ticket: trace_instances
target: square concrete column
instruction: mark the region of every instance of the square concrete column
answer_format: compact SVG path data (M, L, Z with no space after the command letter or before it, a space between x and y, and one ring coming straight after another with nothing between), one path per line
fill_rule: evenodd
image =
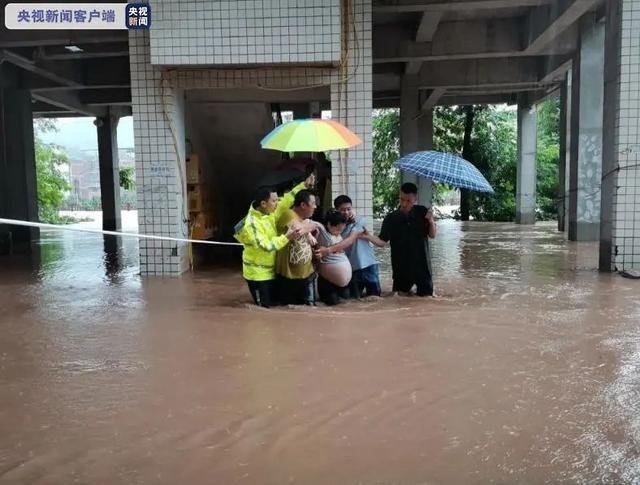
M602 169L603 110L604 82L603 72L604 66L604 23L595 21L594 17L587 17L581 26L580 45L573 64L572 76L571 144L570 155L569 239L575 241L595 241L599 239L600 210L600 188Z
M418 151L429 150L433 148L433 109L421 111L420 98L416 76L410 75L405 75L402 82L400 109L400 154L404 155ZM423 177L419 177L413 173L401 172L401 183L412 182L418 186L418 202L428 207L432 205L432 181Z
M350 196L359 215L371 218L373 214L373 197L372 174L373 170L372 147L372 124L371 117L373 108L372 27L371 0L352 0L348 3L355 22L352 26L343 16L342 23L343 32L341 40L343 49L347 52L348 76L336 70L337 80L331 84L331 117L342 123L362 139L362 143L347 150L342 150L331 153L332 167L332 187L333 197L345 193Z
M184 238L188 238L188 205L186 183L185 103L182 91L163 78L162 71L151 64L150 36L148 31L129 31L129 40L132 93L132 103L136 159L136 181L139 233ZM142 275L178 275L187 270L189 263L187 242L140 240L140 271Z
M570 69L566 75L566 104L564 112L564 119L563 126L565 129L564 142L564 148L560 148L564 150L564 182L562 188L564 213L563 214L563 231L568 234L569 211L570 189L570 174L571 142L571 123L572 101L572 73Z
M536 165L537 143L537 117L535 108L524 103L520 103L518 107L518 122L517 145L518 154L517 169L516 212L516 224L535 224L536 220Z
M601 271L619 271L640 270L640 91L639 87L640 55L640 0L608 0L606 7L606 39L604 77L603 148L602 187L601 196L600 255L599 266Z
M37 188L31 96L29 91L3 87L0 91L0 217L37 222L39 220L38 215ZM29 243L39 237L39 230L34 228L0 225L0 248L9 249L11 244L15 248ZM8 66L4 65L3 70Z
M560 118L559 123L560 139L559 156L558 173L559 177L557 206L558 220L558 231L564 232L566 224L566 207L568 202L567 181L567 171L568 149L570 145L568 136L569 130L567 121L570 108L569 105L569 86L567 76L561 86L560 99Z
M117 133L118 117L112 116L108 116L103 118L97 118L94 123L97 127L97 132L99 163L100 181L103 223L103 230L117 231L121 229L121 211L120 196L119 173L119 161L117 139Z

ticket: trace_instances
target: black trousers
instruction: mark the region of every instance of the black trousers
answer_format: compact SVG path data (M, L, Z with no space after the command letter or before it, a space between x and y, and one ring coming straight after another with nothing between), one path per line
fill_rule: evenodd
M268 308L277 304L275 300L275 280L257 281L246 280L252 297L256 305Z
M309 277L301 279L291 279L280 276L277 276L276 281L278 299L279 303L286 305L314 305L316 300L315 295L315 282L316 274L312 273Z
M393 291L409 293L413 286L416 285L416 294L419 296L433 296L433 281L430 273L425 273L423 274L412 277L408 277L405 275L398 277L394 274L393 281Z
M318 276L318 295L320 300L328 306L332 306L338 304L341 299L349 299L350 295L349 286L341 287L337 286L320 276Z

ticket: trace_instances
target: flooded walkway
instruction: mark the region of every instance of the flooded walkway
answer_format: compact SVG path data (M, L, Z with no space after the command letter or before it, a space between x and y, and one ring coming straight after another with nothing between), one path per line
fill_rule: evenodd
M91 234L43 233L40 258L0 258L0 483L81 484L203 483L311 484L640 483L640 283L595 271L597 246L565 242L550 223L527 228L513 225L443 222L433 251L437 299L390 297L331 308L262 310L249 305L249 295L237 270L212 270L176 279L141 279L137 274L137 247L134 240L115 241ZM389 274L385 269L383 285L389 289Z

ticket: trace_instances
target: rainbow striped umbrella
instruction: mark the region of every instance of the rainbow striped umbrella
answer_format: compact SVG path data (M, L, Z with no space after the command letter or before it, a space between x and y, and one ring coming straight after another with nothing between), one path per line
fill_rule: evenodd
M313 119L302 119L285 123L277 127L261 140L261 148L277 150L284 152L322 152L332 150L349 148L362 142L360 138L343 125L333 120Z

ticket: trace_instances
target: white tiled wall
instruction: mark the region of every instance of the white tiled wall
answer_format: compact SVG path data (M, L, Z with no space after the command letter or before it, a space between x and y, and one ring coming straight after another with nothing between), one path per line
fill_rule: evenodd
M184 174L185 162L184 107L182 93L163 81L161 71L151 66L149 58L149 34L141 31L132 31L129 38L132 97L136 159L136 177L139 232L149 234L183 238L187 236ZM180 274L187 268L187 248L183 243L162 241L140 240L140 273L149 275Z
M340 0L152 0L151 64L170 65L224 65L302 63L338 63L340 59Z
M331 86L331 102L332 116L345 124L363 139L363 144L354 149L343 152L342 158L348 170L342 171L338 153L332 153L334 194L345 192L351 196L360 215L372 216L372 153L371 124L372 100L371 23L371 0L352 0L348 24L350 35L346 73L335 67L258 67L239 69L189 69L183 59L171 59L171 63L182 65L180 69L164 69L151 63L152 49L149 33L135 32L130 33L131 69L140 231L149 234L159 234L185 238L187 231L183 213L185 204L183 172L185 168L184 122L182 90L201 88L256 88L276 91L318 86ZM140 242L141 274L181 274L188 266L186 247L178 243ZM301 9L303 5L314 4L314 9L302 9L311 16L297 19L298 25L314 25L320 16L324 25L326 15L331 14L331 22L340 21L339 0L323 2L315 0L283 0L271 2L264 0L258 4L276 3ZM323 43L317 43L314 38L312 56L315 61L323 59L327 51L341 53L341 36L331 28L332 37L322 36ZM192 55L194 47L185 41L179 28L173 37L164 36L163 47L177 46L178 55ZM286 45L270 47L281 62L285 62ZM157 12L159 5L172 2L152 2L152 25L157 28ZM247 2L190 2L180 2L181 6L194 4L243 3ZM242 64L247 58L239 55L231 63ZM159 58L154 61L162 63L169 62L169 57ZM253 42L264 43L264 38L256 38ZM195 45L195 52L201 52L201 45ZM302 43L308 51L311 43ZM318 4L323 6L322 13L317 10ZM258 46L254 45L250 49L255 52ZM258 63L252 57L250 63Z
M614 203L615 213L613 235L613 245L617 250L617 256L614 251L614 264L619 270L640 269L640 125L638 121L640 117L640 0L622 0L621 52L619 58L619 104L617 112L617 146L618 162L620 169L617 176L617 190Z
M337 74L338 82L331 85L331 100L332 118L344 124L362 138L362 144L348 151L332 153L332 188L334 196L345 193L351 197L360 216L372 217L372 128L371 124L372 110L372 57L371 0L352 0L349 15L348 63L343 72Z

